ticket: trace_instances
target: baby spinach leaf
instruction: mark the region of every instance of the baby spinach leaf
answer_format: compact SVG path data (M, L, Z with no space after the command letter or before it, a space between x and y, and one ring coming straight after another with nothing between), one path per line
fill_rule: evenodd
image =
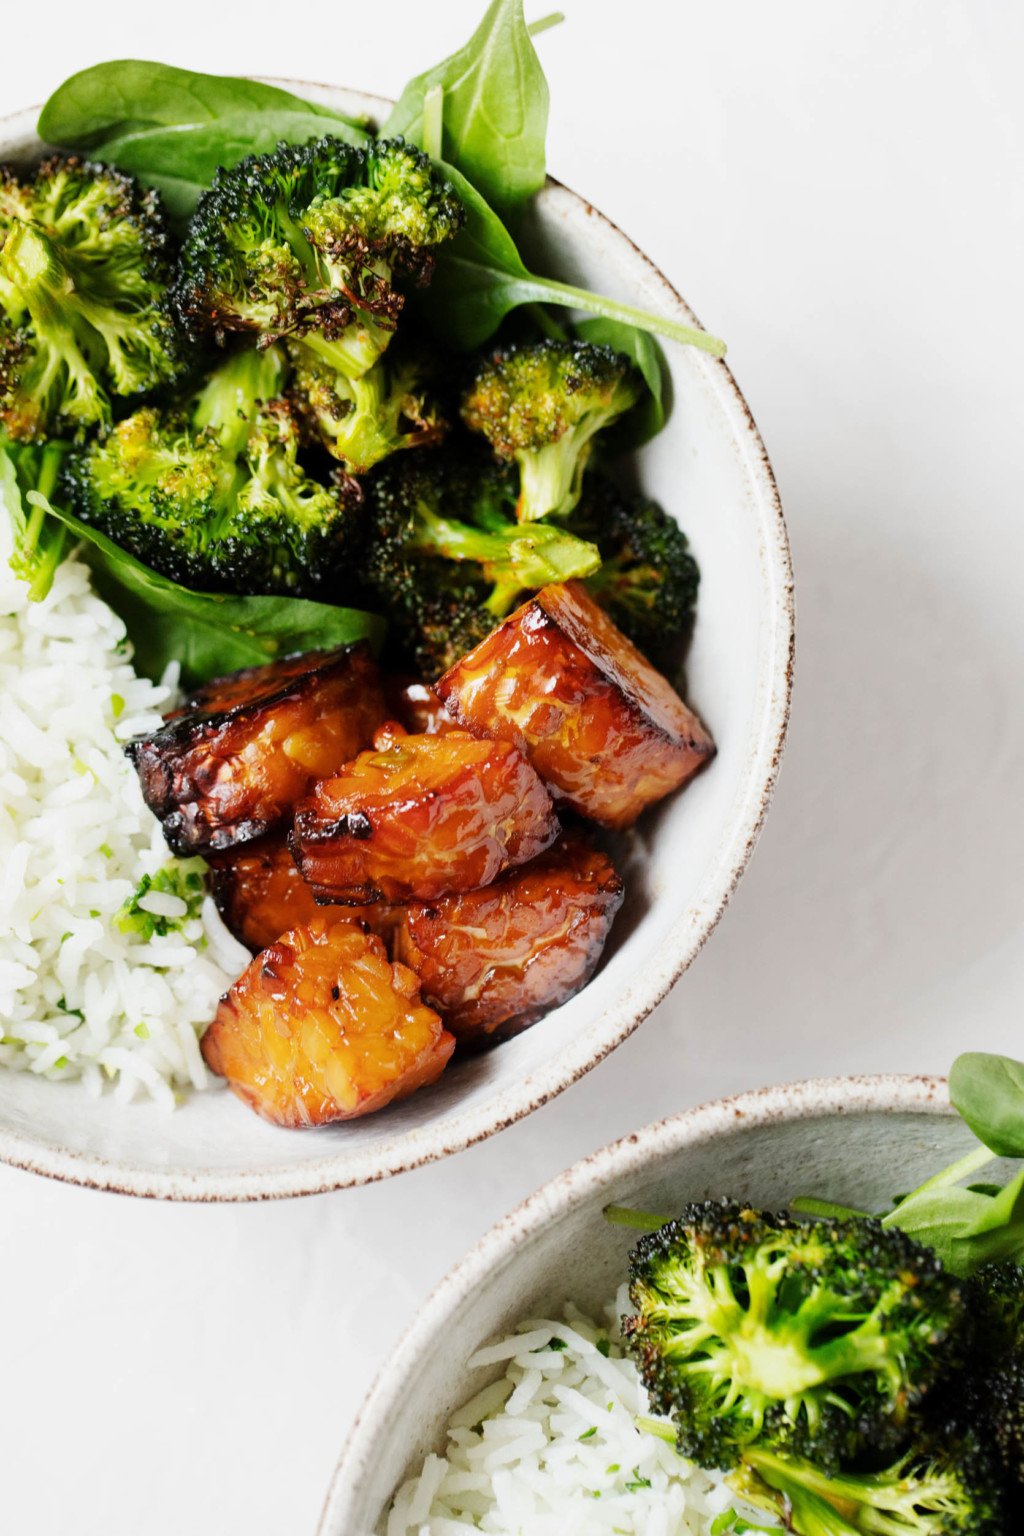
M494 206L509 214L518 211L545 181L545 145L549 99L546 80L524 19L522 0L493 0L477 29L464 47L408 83L384 125L384 134L401 134L424 149L424 98L441 89L441 156L471 180Z
M920 1190L910 1195L884 1219L883 1225L898 1227L916 1240L932 1248L953 1273L967 1277L984 1263L1011 1260L1024 1263L1024 1172L1023 1168L1015 1178L994 1195L959 1186Z
M292 652L340 646L365 637L377 646L383 637L384 620L363 611L286 597L251 597L194 592L153 571L67 511L31 491L29 501L64 524L84 545L84 553L97 591L124 622L134 650L134 664L141 673L157 680L171 660L180 662L183 685L190 687L239 668L263 663Z
M425 301L420 299L422 316L453 346L469 350L489 339L506 314L522 304L547 303L579 310L691 345L719 357L725 354L725 343L703 331L572 286L531 273L524 264L509 232L493 209L458 169L439 161L468 213L463 229L439 251L436 270Z
M581 340L610 347L630 357L641 373L647 386L647 392L641 401L606 433L608 445L619 451L638 447L652 438L664 427L671 409L670 376L660 345L648 332L623 322L601 317L578 321L573 330Z
M213 122L223 117L279 111L304 113L322 119L359 125L344 114L258 80L206 74L150 61L129 59L104 62L74 74L60 85L41 109L38 128L41 139L49 143L89 150L104 140L158 126L169 127Z
M299 145L327 133L357 145L369 141L366 133L341 120L326 120L310 110L268 109L255 113L228 113L214 121L148 128L109 137L96 144L92 152L161 191L169 211L178 218L190 217L202 192L209 186L218 167L231 167L250 154L272 152L281 141Z
M962 1054L954 1063L949 1078L951 1102L972 1131L992 1152L1002 1157L1024 1158L1024 1063L996 1054L971 1052Z
M1013 1261L1024 1264L1024 1167L1005 1185L973 1177L999 1157L1024 1158L1024 1063L989 1053L964 1053L954 1063L950 1073L950 1100L980 1142L949 1166L938 1171L908 1195L897 1198L893 1208L881 1217L883 1227L897 1227L934 1250L951 1271L965 1277L987 1262ZM804 1196L791 1202L792 1209L810 1215L838 1219L864 1214Z

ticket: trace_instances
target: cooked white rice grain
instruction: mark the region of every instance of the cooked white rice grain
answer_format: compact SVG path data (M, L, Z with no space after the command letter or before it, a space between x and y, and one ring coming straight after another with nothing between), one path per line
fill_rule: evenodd
M136 675L130 663L123 623L91 590L86 567L73 555L58 568L49 597L32 604L25 585L9 571L10 532L0 511L0 1065L62 1081L78 1077L93 1094L112 1083L119 1098L144 1095L172 1108L179 1088L202 1088L211 1083L198 1049L198 1038L213 1016L218 998L250 960L225 928L209 898L195 917L178 896L156 891L142 897L138 905L172 930L149 938L121 931L111 920L145 875L153 876L170 858L158 823L144 804L135 773L122 752L127 737L156 727L177 686L178 668L169 668L160 686Z
M512 1536L708 1536L714 1519L737 1502L719 1474L707 1473L681 1457L671 1444L636 1427L636 1414L649 1412L645 1391L634 1363L624 1356L617 1321L628 1305L622 1292L601 1326L569 1306L564 1319L525 1319L514 1334L476 1352L470 1367L505 1365L505 1375L483 1389L451 1417L446 1455L428 1455L419 1473L399 1487L377 1536L466 1536L470 1531Z

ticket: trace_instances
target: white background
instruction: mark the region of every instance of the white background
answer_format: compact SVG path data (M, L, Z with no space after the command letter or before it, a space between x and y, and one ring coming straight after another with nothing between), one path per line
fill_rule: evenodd
M623 226L679 286L708 327L724 338L777 470L794 546L798 601L797 695L787 757L763 843L717 935L670 999L609 1062L526 1122L456 1159L363 1191L262 1207L178 1208L89 1193L0 1170L0 1531L5 1536L311 1536L339 1442L378 1366L424 1294L459 1254L516 1201L579 1156L653 1117L750 1085L823 1073L943 1069L961 1047L1023 1051L1024 508L1021 481L1024 290L1024 9L1008 0L716 0L565 0L569 22L539 41L553 93L549 167ZM65 10L17 5L6 23L0 111L38 102L68 73L102 56L135 54L213 70L324 78L386 94L469 35L483 0L306 0L292 7L182 0L105 3Z

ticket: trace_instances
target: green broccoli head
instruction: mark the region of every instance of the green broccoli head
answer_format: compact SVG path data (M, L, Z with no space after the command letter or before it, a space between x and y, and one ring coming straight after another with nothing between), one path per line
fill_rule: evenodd
M485 436L499 460L518 464L520 482L517 516L521 522L569 514L579 501L584 470L596 435L636 402L642 391L642 379L628 358L610 348L577 341L546 341L498 349L483 360L462 399L462 418L470 429Z
M356 523L356 509L340 487L321 483L306 472L299 459L300 432L287 402L279 395L286 363L280 349L242 351L222 364L183 408L166 413L149 407L132 414L100 439L75 450L64 469L63 490L75 514L154 569L193 589L261 594L315 595L333 576Z
M390 616L401 659L431 679L437 677L483 638L523 595L546 584L586 576L597 568L600 557L595 547L558 526L537 523L525 529L515 521L515 478L485 455L458 447L410 453L383 465L366 482L368 548L365 578Z
M300 337L337 372L355 380L370 369L387 347L404 301L396 282L400 276L419 284L430 280L434 249L459 229L465 213L452 188L426 157L400 139L384 140L359 149L331 136L300 146L281 145L271 154L251 156L230 169L218 171L211 188L200 200L185 237L174 294L177 310L193 336L243 331L271 340L285 336Z
M984 1364L996 1364L1015 1348L1024 1348L1024 1267L1012 1262L988 1263L978 1269L965 1285L965 1301L974 1323L976 1357Z
M675 521L657 503L641 495L624 493L604 477L587 475L581 501L566 524L573 532L597 545L603 561L600 568L587 582L588 589L619 627L660 670L669 675L677 671L691 631L699 583L699 569L689 549L688 539Z
M978 1420L989 1431L1001 1461L1008 1484L1017 1488L1019 1500L1024 1503L1024 1345L1020 1345L1007 1355L994 1371L986 1374L978 1383L974 1397Z
M732 1203L708 1202L687 1207L680 1217L640 1241L631 1257L631 1299L637 1312L624 1320L624 1330L655 1405L675 1417L680 1450L706 1466L728 1467L754 1441L806 1455L830 1470L867 1450L897 1447L924 1396L943 1371L954 1368L961 1348L966 1316L961 1289L931 1251L871 1220L829 1223L761 1214Z
M111 418L110 396L133 396L177 378L184 363L167 301L167 235L158 198L118 171L71 157L53 157L42 162L32 180L19 181L11 170L0 170L0 423L11 439L28 440L57 431L69 434Z
M388 660L397 667L411 670L418 676L433 682L491 633L496 622L486 607L487 588L446 560L425 558L417 564L418 582L397 585L388 607ZM372 588L381 597L381 587Z
M805 1459L755 1446L745 1450L739 1470L728 1481L746 1501L780 1519L797 1536L925 1536L1002 1536L1006 1532L1004 1504L990 1458L974 1436L945 1448L905 1456L885 1470L862 1473L827 1473Z
M359 476L390 455L404 449L437 443L447 427L437 406L432 403L424 386L423 371L412 358L394 362L390 354L358 379L351 380L330 367L300 341L289 347L294 367L290 396L309 434L342 463L349 474Z

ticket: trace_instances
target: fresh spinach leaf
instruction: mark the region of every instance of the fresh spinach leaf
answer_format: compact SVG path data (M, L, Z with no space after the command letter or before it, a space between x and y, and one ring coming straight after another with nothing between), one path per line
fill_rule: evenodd
M134 649L134 664L141 673L158 680L170 661L180 661L183 684L188 688L239 668L266 662L288 653L317 648L330 649L365 637L377 646L383 637L384 623L377 615L289 597L251 597L194 592L151 570L97 531L33 491L28 498L33 507L51 515L79 538L98 593L123 620Z
M464 47L408 83L384 125L384 134L401 134L424 149L424 102L433 92L441 92L441 130L440 155L471 180L497 209L514 215L545 182L545 146L549 101L547 82L524 19L522 0L493 0L479 26Z
M38 127L40 137L48 143L91 150L100 142L150 128L211 123L225 117L261 114L265 112L298 112L329 121L361 126L348 116L258 80L205 74L151 61L127 59L104 62L74 74L60 85L41 109Z
M932 1248L953 1273L967 1277L984 1263L1005 1261L1024 1262L1024 1172L1023 1168L1012 1181L992 1195L960 1186L923 1189L908 1196L894 1211L884 1218L883 1225L899 1228L918 1241Z
M671 380L662 350L656 340L646 331L620 321L599 317L578 321L574 328L576 335L582 340L610 347L630 357L641 373L647 386L647 392L641 401L607 432L606 439L610 446L620 451L641 446L659 433L666 423L671 407Z
M425 301L420 299L422 317L455 347L469 350L488 340L507 313L524 304L547 303L579 310L688 344L720 357L726 352L724 343L703 331L572 286L531 273L523 263L511 235L493 209L459 170L445 162L439 162L463 203L468 217L462 230L438 252L436 270Z
M893 1208L882 1216L882 1226L901 1229L934 1250L951 1271L965 1277L987 1262L1013 1261L1024 1264L1024 1168L1004 1185L990 1181L980 1182L974 1177L998 1157L1024 1159L1024 1063L987 1053L964 1053L954 1063L950 1073L950 1100L980 1142L951 1165L942 1169L909 1194L898 1198ZM835 1219L855 1218L863 1214L820 1199L802 1197L791 1202L791 1208L804 1214Z
M94 153L160 190L171 214L180 219L190 217L202 192L208 188L218 167L232 167L249 154L272 152L282 141L299 145L327 133L355 144L368 142L367 134L345 122L325 119L309 110L268 109L255 113L228 113L214 121L143 129L104 139L94 147Z
M995 1154L1003 1157L1024 1158L1024 1064L996 1054L972 1052L961 1054L951 1069L949 1082L951 1102L978 1139Z

